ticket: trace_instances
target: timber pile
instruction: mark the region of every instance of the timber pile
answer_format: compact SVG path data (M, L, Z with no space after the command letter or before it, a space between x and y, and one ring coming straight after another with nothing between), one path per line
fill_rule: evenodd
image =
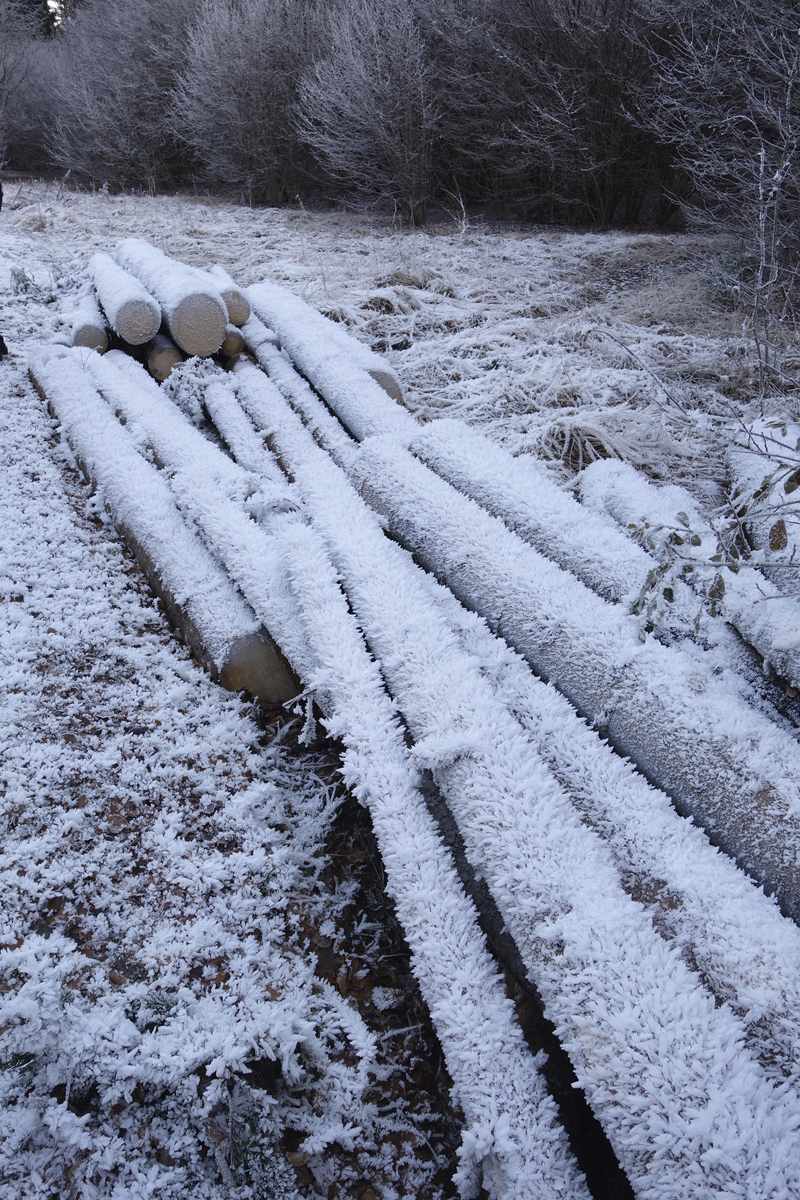
M104 311L117 336L131 275L158 307L162 331L130 352L43 351L31 369L79 460L184 636L223 685L248 690L270 705L303 694L310 723L314 702L344 747L344 779L371 812L386 876L466 1119L458 1183L463 1197L587 1197L580 1147L570 1143L502 990L506 951L483 936L490 910L559 1035L586 1097L635 1193L649 1198L797 1195L800 1185L800 931L755 884L766 884L787 915L800 920L800 745L719 676L699 646L684 648L690 585L674 595L675 613L656 639L634 610L653 570L645 549L634 546L616 524L654 499L623 471L586 484L581 505L544 475L451 420L420 427L399 402L403 389L387 364L301 300L269 282L243 292L220 268L204 273L177 263L135 238L92 268ZM793 670L795 649L780 644L779 622L752 617L757 600L732 586L729 618L767 656ZM180 372L167 393L158 387L185 353L215 356L220 368L186 382L201 422L183 415ZM432 816L423 771L456 832L447 840ZM462 888L477 877L490 907L480 915Z
M221 267L205 271L175 261L142 239L132 238L120 242L113 257L103 253L94 254L87 268L94 289L84 295L73 319L72 343L105 353L112 341L140 359L158 382L163 382L186 355L206 357L218 354L233 361L246 349L239 328L251 316L248 299Z

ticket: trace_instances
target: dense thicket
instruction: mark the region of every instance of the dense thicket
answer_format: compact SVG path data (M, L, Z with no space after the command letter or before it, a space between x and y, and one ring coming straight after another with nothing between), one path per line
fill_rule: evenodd
M90 183L154 189L194 182L230 189L253 202L279 203L304 192L392 201L407 219L421 221L432 200L446 193L493 204L510 213L605 224L615 221L666 220L689 197L719 215L758 206L765 182L779 172L782 207L795 205L799 3L785 0L711 0L699 7L686 0L171 0L122 5L115 0L70 0L55 26L47 0L0 0L0 116L4 149L11 142L14 165L22 167L38 143L54 166Z
M301 195L392 204L407 221L423 222L432 203L489 204L496 213L605 226L614 222L664 223L689 211L739 226L750 250L742 278L753 294L764 361L768 367L779 322L793 305L798 261L800 0L529 0L180 0L164 1L70 0L56 8L39 0L0 0L0 156L21 169L57 168L88 184L151 189L190 185L225 189L251 203L283 203Z

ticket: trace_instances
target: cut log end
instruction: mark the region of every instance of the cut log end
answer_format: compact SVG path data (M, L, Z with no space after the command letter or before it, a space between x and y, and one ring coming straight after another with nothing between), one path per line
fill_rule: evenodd
M157 305L148 303L141 299L134 299L126 302L119 309L116 315L116 330L120 337L133 346L141 345L151 340L158 332L161 322L161 312Z
M167 379L174 367L182 362L184 357L180 350L169 338L162 334L157 334L145 351L145 363L150 374L156 381L160 383Z
M232 645L220 677L221 685L231 691L245 691L256 697L263 707L277 707L298 694L300 687L274 645L257 633L237 639Z
M251 313L251 307L245 295L238 288L224 287L221 293L227 307L228 319L230 323L238 327L244 325Z
M220 349L220 353L224 356L229 358L233 358L237 357L243 353L246 347L245 339L238 328L229 328L227 333Z
M215 297L196 292L183 298L172 312L169 321L170 331L175 342L187 355L206 357L216 353L220 348L227 331L227 313Z
M90 348L102 354L108 350L108 337L105 329L94 323L84 323L75 327L73 334L73 345Z
M370 369L368 373L383 390L393 399L399 403L403 403L403 394L401 386L395 375L388 370L377 368L375 369Z

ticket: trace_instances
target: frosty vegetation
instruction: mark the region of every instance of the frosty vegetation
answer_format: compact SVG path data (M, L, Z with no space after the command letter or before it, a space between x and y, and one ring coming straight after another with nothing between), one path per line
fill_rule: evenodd
M797 252L798 41L796 7L787 0L716 0L698 7L682 0L350 0L180 0L120 5L111 0L75 0L53 7L36 0L4 0L0 10L0 161L22 170L57 170L84 184L153 191L189 185L222 189L251 203L281 204L302 198L389 203L404 220L422 224L434 204L465 217L469 205L481 204L502 215L604 226L617 222L672 226L689 216L734 225L743 248L730 272L730 286L747 292L764 377L781 376L785 325L794 316Z

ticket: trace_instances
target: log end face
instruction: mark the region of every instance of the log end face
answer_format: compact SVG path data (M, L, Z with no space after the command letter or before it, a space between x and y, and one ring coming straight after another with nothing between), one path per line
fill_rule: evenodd
M245 295L237 288L224 288L222 293L227 309L229 322L238 327L244 325L251 315L251 307Z
M226 357L231 358L237 357L243 353L246 347L245 339L237 327L229 329L220 349L221 354Z
M132 345L141 345L151 340L159 330L161 323L161 313L159 308L155 303L151 304L142 299L134 299L128 301L119 308L116 317L116 332L127 342Z
M368 373L373 379L387 394L391 398L399 403L403 403L403 395L402 388L396 376L392 372L387 369L376 368L368 370Z
M227 331L227 313L217 299L210 295L196 293L184 297L172 312L170 319L170 331L175 342L187 355L205 357L215 354L219 350Z
M263 707L276 707L295 697L301 690L291 671L273 644L260 635L256 633L237 639L232 645L220 676L221 685L231 691L245 691L256 697Z
M99 326L92 324L84 324L75 329L73 336L73 345L90 348L102 354L108 350L108 340L106 331Z

